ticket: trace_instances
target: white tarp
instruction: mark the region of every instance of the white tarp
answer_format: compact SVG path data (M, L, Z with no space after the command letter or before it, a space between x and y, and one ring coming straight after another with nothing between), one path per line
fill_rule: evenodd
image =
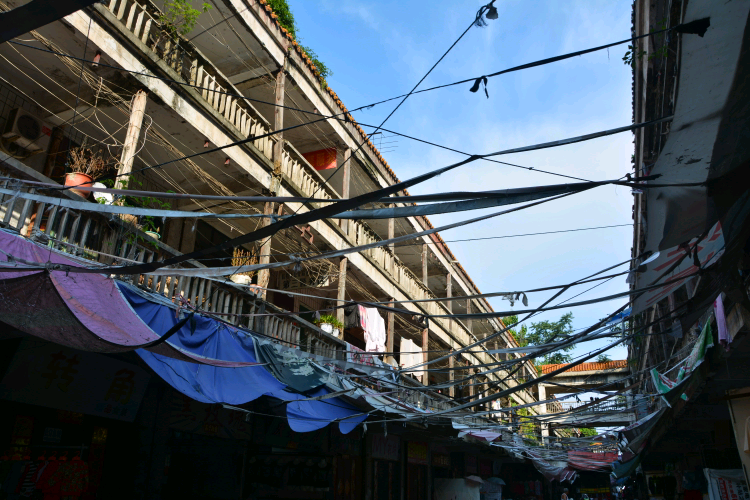
M433 496L435 500L480 500L480 483L478 483L461 478L457 479L434 479L434 487Z

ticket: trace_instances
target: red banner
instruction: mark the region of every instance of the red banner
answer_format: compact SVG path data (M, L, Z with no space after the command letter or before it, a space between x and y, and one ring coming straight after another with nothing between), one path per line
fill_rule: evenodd
M335 148L324 149L301 154L316 170L322 170L336 168L337 164L336 161L337 152Z

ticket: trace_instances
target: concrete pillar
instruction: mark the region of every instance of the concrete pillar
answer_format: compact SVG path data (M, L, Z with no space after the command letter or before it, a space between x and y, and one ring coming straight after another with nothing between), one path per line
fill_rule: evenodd
M428 360L428 354L429 344L428 340L429 334L429 329L425 328L422 332L422 339L423 361L425 364ZM428 372L424 370L422 381L424 385L428 385L429 381ZM424 367L425 369L428 367Z
M474 371L473 369L469 369L465 371L469 377L468 386L468 398L467 398L469 401L473 400L474 392L474 386L472 385L475 381L474 375ZM467 367L469 364L469 362L467 362Z
M274 130L281 130L284 125L284 114L285 80L286 74L285 69L287 61L285 57L284 64L279 70L276 77L275 96L274 123ZM276 195L280 186L284 143L283 133L279 133L275 135L276 141L273 146L273 154L274 168L269 189L271 197ZM262 242L259 248L259 264L265 264L270 263L272 237L267 237ZM258 284L261 289L261 298L265 299L267 294L263 288L267 287L270 280L270 269L263 269L258 272ZM263 213L266 215L274 214L275 207L275 203L271 202L265 202ZM273 222L271 218L264 218L262 223L264 227L269 225Z
M451 298L452 296L452 276L449 272L446 275L446 297ZM455 367L454 366L454 358L452 355L449 359L449 368L451 368L449 371L449 378L450 382L454 382L455 378L455 371L451 369ZM453 397L455 396L455 390L453 386L451 386L448 391L450 396ZM446 306L449 312L452 312L452 301L447 301ZM453 330L452 329L452 320L449 320L449 329ZM451 349L453 347L451 344Z
M135 94L132 102L130 118L121 156L120 164L118 168L118 177L117 181L126 181L131 172L135 155L139 149L139 138L147 101L147 93L141 90ZM121 186L116 183L115 187Z
M391 239L395 237L395 219L391 218L392 219L388 219L387 239ZM391 266L390 271L393 276L395 273L395 244L391 242L388 246L394 258L391 262ZM389 207L395 207L395 204L390 204Z
M272 250L271 246L272 238L270 236L263 239L259 249L259 264L266 264L270 263L270 255ZM264 288L268 287L270 279L270 269L261 269L258 273L258 286L261 287L260 294L261 298L265 300L267 293ZM274 213L274 202L265 202L263 213L269 215ZM271 224L271 218L264 218L262 223L264 227Z
M471 299L467 299L466 304L466 311L467 315L472 313L472 308ZM468 318L467 320L466 318L466 326L470 334L471 333L472 333L473 324L472 319Z
M422 247L422 280L424 285L429 288L428 281L428 246L425 242Z
M347 267L348 261L347 257L341 257L339 263L338 293L337 296L337 306L343 306L345 303ZM336 311L336 318L344 324L345 312L343 308L338 308ZM343 338L343 330L341 333Z
M455 356L451 355L449 359L449 379L452 384L455 380L455 370L452 369L455 367ZM449 389L449 396L451 397L455 397L455 387L452 385Z
M545 445L549 443L547 443L549 436L549 424L543 423L541 425L541 434ZM538 400L542 401L547 399L546 392L546 388L544 384L540 383L538 386ZM547 414L547 404L545 403L537 406L539 414Z
M64 127L56 127L52 129L50 141L43 171L43 175L50 178L53 173L57 155L58 154L61 142L64 136Z
M195 227L197 223L197 219L185 219L183 223L182 236L181 241L179 247L179 251L184 254L189 253L193 251L195 247L195 242L196 232Z
M183 221L176 219L172 219L167 221L165 228L165 232L164 243L169 246L175 249L179 249L183 229L184 225Z
M347 199L351 197L350 189L351 167L351 156L352 152L350 148L344 150L344 157L342 167L343 171L342 172L343 176L342 181L342 198ZM346 218L339 221L341 227L345 234L349 235L349 222Z
M394 333L395 320L394 313L388 311L386 322L386 351L391 354L386 355L395 359L394 350L394 345L395 331ZM392 309L395 304L393 301L395 299L391 298L389 305Z
M452 276L449 271L446 275L446 297L451 299L452 295ZM446 306L449 312L452 312L452 301L446 301Z

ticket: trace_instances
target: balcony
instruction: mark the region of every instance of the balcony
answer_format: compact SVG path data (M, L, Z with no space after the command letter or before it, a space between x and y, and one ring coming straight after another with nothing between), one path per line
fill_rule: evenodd
M0 168L6 180L0 181L0 187L11 192L0 194L0 227L12 230L61 252L90 260L92 265L99 263L115 265L148 262L176 256L181 253L153 238L131 223L114 215L61 209L56 205L36 202L16 197L15 193L41 193L42 189L36 189L11 179L20 179L55 184L52 180L9 157ZM145 290L163 295L176 304L182 300L201 310L221 316L228 322L263 334L290 346L297 346L306 351L339 359L345 359L346 346L344 342L329 335L299 316L292 314L263 300L250 290L222 280L192 277L139 275L114 277L135 284ZM76 201L85 201L71 192L54 190L44 194L55 196L63 196ZM195 261L187 261L186 267L206 267ZM253 316L261 313L285 313L278 316Z

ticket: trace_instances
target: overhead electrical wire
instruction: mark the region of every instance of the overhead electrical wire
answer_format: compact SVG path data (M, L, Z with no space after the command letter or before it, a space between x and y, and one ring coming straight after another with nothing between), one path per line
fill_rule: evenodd
M650 122L646 122L557 141L500 151L483 155L475 155L470 158L447 166L377 190L360 195L332 206L322 207L284 219L233 239L228 240L216 246L160 261L156 261L135 266L128 266L118 269L123 273L141 274L152 272L160 268L176 264L214 252L228 249L265 238L284 228L303 223L307 223L326 218L346 210L366 204L432 178L476 160L484 156L492 156L547 148L589 140L614 134L637 129L651 124L671 119L671 117L666 117ZM153 166L141 170L157 167ZM79 269L77 272L86 272Z

